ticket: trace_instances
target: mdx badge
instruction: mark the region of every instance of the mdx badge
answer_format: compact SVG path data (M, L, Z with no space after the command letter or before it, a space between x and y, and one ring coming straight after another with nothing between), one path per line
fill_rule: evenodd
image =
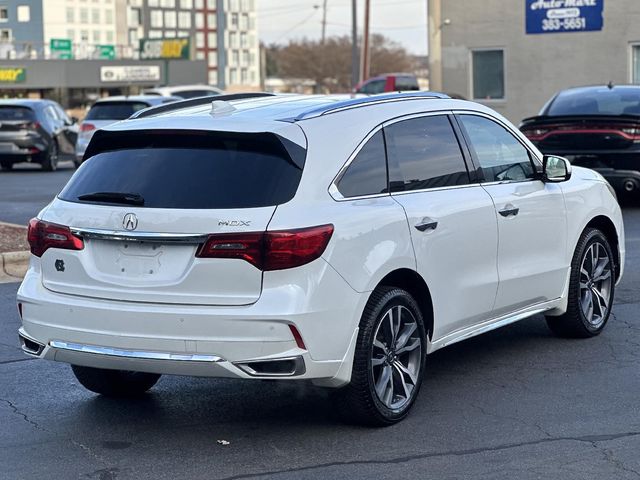
M136 229L138 225L138 221L137 216L133 213L129 213L124 216L123 221L123 227L127 230L134 230Z
M249 219L249 221L241 220L220 220L218 223L219 226L250 226L251 222Z

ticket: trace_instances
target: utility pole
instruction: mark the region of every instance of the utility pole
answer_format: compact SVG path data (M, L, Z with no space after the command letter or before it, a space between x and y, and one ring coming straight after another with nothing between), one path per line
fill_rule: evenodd
M357 28L357 0L352 0L352 50L351 54L352 58L352 88L355 88L359 81L359 72L360 68L359 55L358 45Z
M321 42L323 46L325 43L326 36L327 16L327 0L323 0L323 10L322 29Z
M368 78L370 74L370 48L369 35L370 13L370 0L365 0L364 26L361 64L360 79L358 80L362 81Z
M440 91L443 89L442 66L442 29L443 25L442 14L442 4L441 0L427 0L428 32L428 47L429 69L429 89L433 91Z

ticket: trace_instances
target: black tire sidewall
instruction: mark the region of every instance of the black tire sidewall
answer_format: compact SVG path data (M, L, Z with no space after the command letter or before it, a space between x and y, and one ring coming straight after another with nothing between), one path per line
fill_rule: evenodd
M427 343L423 317L419 307L409 293L400 289L393 289L386 292L373 308L366 319L366 325L360 325L366 327L361 331L363 336L361 345L366 345L366 350L357 353L367 355L367 371L368 387L372 402L378 414L388 423L394 423L404 418L409 412L419 393L424 373ZM392 306L404 306L411 312L417 322L422 344L422 359L416 385L412 394L412 398L401 409L391 410L379 400L373 379L373 368L370 360L372 356L374 335L379 325L382 321L382 317Z

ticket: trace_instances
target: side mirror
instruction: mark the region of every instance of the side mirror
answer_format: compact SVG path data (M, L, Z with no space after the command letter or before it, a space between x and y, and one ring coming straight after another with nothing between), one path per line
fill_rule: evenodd
M562 157L551 155L545 155L543 158L543 169L542 178L543 182L556 183L567 181L571 178L572 171L570 162L566 159Z

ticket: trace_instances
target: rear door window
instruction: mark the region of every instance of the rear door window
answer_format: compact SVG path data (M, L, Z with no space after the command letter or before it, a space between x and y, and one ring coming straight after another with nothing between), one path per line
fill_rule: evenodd
M370 138L358 153L352 162L337 183L338 190L345 198L379 194L388 192L387 183L387 169L386 164L384 140L382 131L380 130Z
M144 102L114 102L100 102L93 105L86 116L86 120L123 120L129 118L133 113L146 108L150 105Z
M399 91L415 91L419 90L419 86L416 78L409 76L399 76L395 78L395 89Z
M384 128L389 166L389 173L390 191L397 192L463 185L468 184L470 180L462 152L452 126L447 116L437 115L410 119L398 122Z
M93 194L122 194L139 196L144 203L140 206L154 208L203 209L247 208L272 206L284 203L292 199L298 187L304 163L305 149L273 134L238 134L214 132L191 134L158 131L154 132L136 132L127 133L97 132L87 152L88 158L59 195L62 200L91 203L109 203L108 201L84 200L80 198Z
M472 115L460 115L459 117L471 143L470 147L474 153L479 163L486 182L507 181L523 181L534 177L534 169L527 149L509 132L505 128L493 121L483 117Z

